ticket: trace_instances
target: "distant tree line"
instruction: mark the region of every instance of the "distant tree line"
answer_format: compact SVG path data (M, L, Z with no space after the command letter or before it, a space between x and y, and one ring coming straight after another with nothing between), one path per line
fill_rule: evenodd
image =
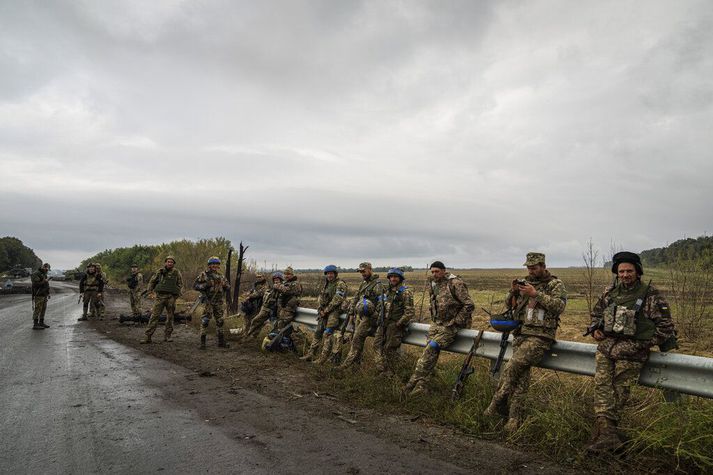
M24 245L20 239L7 236L0 238L0 271L8 271L14 268L30 268L35 269L39 267L43 262L39 259L32 249Z
M713 269L713 236L703 236L696 238L688 238L679 240L665 247L642 251L640 255L645 266L654 267L669 267L674 264L682 262L689 262L698 264L705 269Z

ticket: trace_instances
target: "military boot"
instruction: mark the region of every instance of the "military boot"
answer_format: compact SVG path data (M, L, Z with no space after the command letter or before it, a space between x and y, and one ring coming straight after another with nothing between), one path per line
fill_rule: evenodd
M614 421L602 416L598 416L593 428L592 437L589 443L585 448L586 452L595 453L612 452L619 448L622 444L622 440L620 438Z
M507 404L500 400L494 397L489 405L484 412L483 415L487 417L495 417L497 416L505 418L508 417L509 413L507 408Z
M418 381L408 395L409 397L424 396L428 394L428 391L424 382Z
M37 320L34 320L32 329L35 330L42 330L45 328L38 324Z
M200 338L200 344L199 349L204 350L206 349L206 335L201 335Z
M43 320L40 320L38 324L44 328L50 328L50 326L46 324L45 324Z
M140 340L141 345L142 344L148 344L152 343L152 341L151 336L146 335L142 340Z
M310 361L315 358L317 346L313 346L311 345L306 353L302 356L299 359L303 361Z
M218 334L218 344L217 346L221 348L229 348L230 345L225 342L225 338L223 333L219 333L221 334Z
M519 418L515 417L510 417L504 426L504 430L508 435L512 435L519 429L521 425L521 421Z
M79 319L78 317L78 321L87 321L88 319L86 315L82 315Z

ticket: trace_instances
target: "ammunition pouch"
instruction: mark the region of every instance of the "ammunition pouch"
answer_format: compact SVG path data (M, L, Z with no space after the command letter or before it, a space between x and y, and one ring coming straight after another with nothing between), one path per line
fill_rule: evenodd
M636 314L635 310L629 309L627 307L618 305L612 305L607 310L605 314L604 325L604 329L605 333L609 334L633 337L636 333Z

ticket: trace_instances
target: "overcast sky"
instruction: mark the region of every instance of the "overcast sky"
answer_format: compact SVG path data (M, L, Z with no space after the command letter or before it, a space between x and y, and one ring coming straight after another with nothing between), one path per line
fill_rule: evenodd
M454 267L518 267L528 249L546 252L550 266L577 265L589 237L607 255L611 242L635 252L711 231L713 188L713 4L709 1L374 1L73 1L35 2L0 0L0 235L15 235L56 267L74 267L83 258L107 248L180 239L222 236L251 245L248 256L269 264L317 267L332 263L347 267L368 259L377 264L422 266L437 258Z

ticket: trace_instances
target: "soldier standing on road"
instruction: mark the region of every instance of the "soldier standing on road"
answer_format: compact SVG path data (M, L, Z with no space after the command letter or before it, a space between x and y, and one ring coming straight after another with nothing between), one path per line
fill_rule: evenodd
M194 283L194 289L199 291L203 294L205 303L204 312L201 322L200 345L200 349L206 349L206 340L208 325L212 316L215 319L216 325L216 331L218 342L218 347L227 348L223 331L224 319L224 297L226 289L230 289L230 285L227 280L220 272L220 259L215 256L208 259L208 269L200 274L196 279Z
M44 322L47 305L47 301L50 297L50 289L48 273L50 269L50 264L45 263L31 275L33 311L33 330L42 330L51 327Z
M245 329L248 329L252 320L260 310L262 306L263 298L268 287L266 279L264 275L260 273L255 275L256 279L251 290L245 293L241 307L241 311L245 320Z
M105 314L104 293L103 291L96 293L95 305L96 315L99 319L99 320L103 320ZM98 261L96 264L95 262L96 272L98 277L102 282L102 287L106 287L109 281L106 274L102 270L101 265Z
M97 272L96 263L91 263L87 265L86 271L80 280L79 289L83 296L83 314L77 321L84 321L88 320L88 310L90 316L94 317L100 312L96 309L99 301L99 296L103 295L104 281Z
M325 362L331 357L335 333L341 323L340 317L342 304L346 297L347 293L347 285L343 280L338 277L338 271L336 265L329 265L324 268L324 273L325 279L323 287L318 297L318 325L311 344L306 354L300 358L303 360L310 360L315 358L319 349L320 342L323 341L322 351L316 363L321 364Z
M544 253L529 252L524 265L528 268L528 276L520 280L514 280L505 301L513 311L513 317L522 324L514 331L513 354L504 369L499 381L497 390L484 414L488 416L500 415L509 418L504 429L510 433L517 431L524 419L523 399L529 387L531 376L531 366L538 364L554 342L560 317L566 306L567 296L564 284L555 276L550 274L546 267Z
M140 273L137 264L131 264L131 275L126 279L129 292L129 297L132 313L132 315L136 317L140 316L142 312L141 305L141 293L144 282L143 274Z
M271 318L276 318L277 309L279 294L278 288L284 280L284 274L281 272L273 272L272 279L273 286L265 291L262 301L262 305L260 310L256 316L251 320L250 325L241 336L243 338L253 338L257 336L267 320Z
M417 362L414 372L404 388L404 394L412 396L426 392L426 385L436 366L440 351L450 345L454 340L459 329L470 327L474 305L466 285L459 277L446 271L445 265L440 261L435 261L430 267L431 277L429 289L430 305L430 310L432 322L427 338L428 342L422 355Z
M349 311L349 318L356 321L356 325L350 348L344 363L339 367L343 369L360 365L366 338L374 334L377 324L377 310L381 296L384 290L378 275L373 273L372 266L370 262L362 262L358 268L363 280L360 286L352 300Z
M643 269L639 255L629 252L619 252L613 256L612 271L617 277L613 285L604 292L592 311L592 336L598 343L596 355L595 386L595 398L594 409L596 421L587 450L596 453L616 450L624 442L617 428L621 413L629 398L631 386L638 381L641 370L648 358L651 346L658 345L661 351L667 351L676 347L676 334L671 316L669 304L659 290L650 284L642 284Z
M165 331L164 341L168 342L172 341L171 336L173 329L173 324L176 300L182 293L183 287L183 281L180 272L174 268L176 259L172 256L167 256L165 260L164 267L158 270L150 279L147 288L147 292L156 292L156 297L149 322L145 334L145 338L141 340L142 344L152 343L151 338L157 327L160 315L165 308L166 312Z
M384 311L384 325L377 328L374 340L374 349L376 369L380 372L393 372L402 340L409 323L414 317L415 313L412 290L403 284L405 277L403 271L397 268L391 268L388 272L389 287L383 299Z

